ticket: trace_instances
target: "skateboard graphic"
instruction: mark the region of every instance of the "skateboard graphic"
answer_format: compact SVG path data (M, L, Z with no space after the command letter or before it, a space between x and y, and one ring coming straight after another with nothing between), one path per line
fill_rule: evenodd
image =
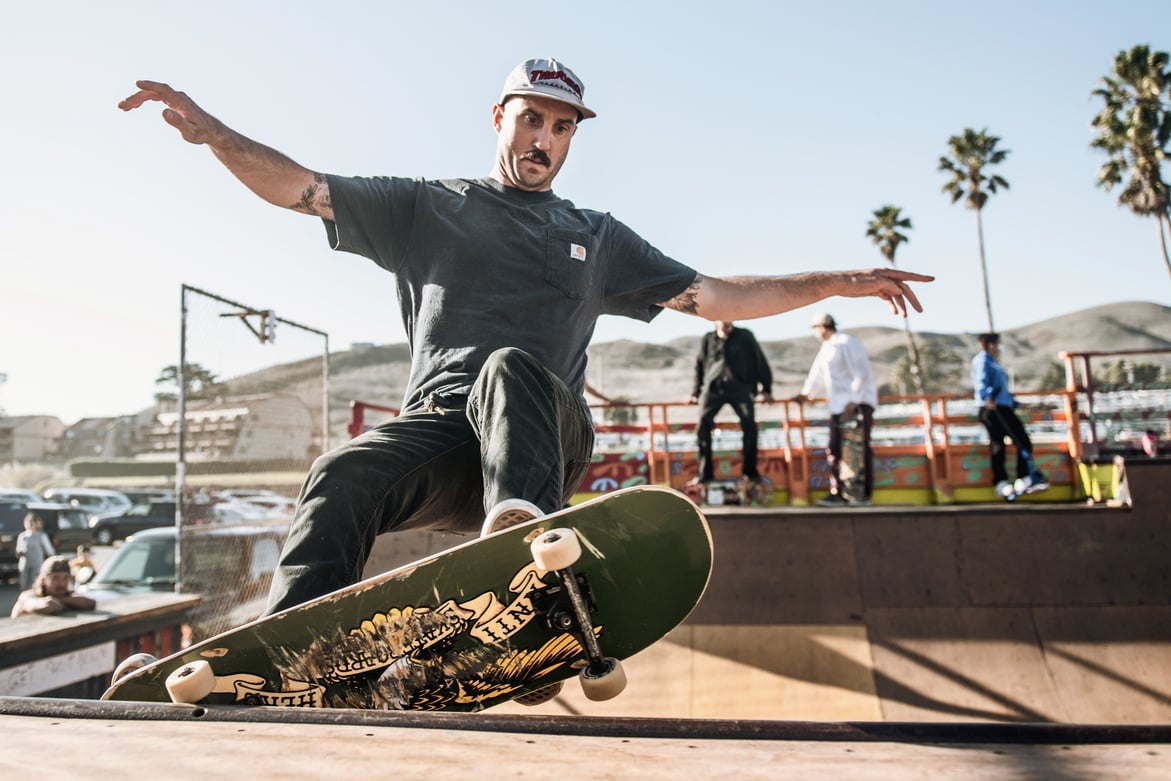
M577 675L587 697L600 701L616 695L626 684L620 661L655 643L685 619L705 592L712 566L711 535L703 515L687 497L666 487L647 486L624 489L458 546L269 617L243 625L158 661L140 654L122 662L102 700L409 710L476 711L532 693Z
M851 503L859 503L867 501L866 490L866 451L865 447L862 412L859 408L854 414L847 416L844 412L840 418L839 427L842 446L842 454L839 472L841 495Z

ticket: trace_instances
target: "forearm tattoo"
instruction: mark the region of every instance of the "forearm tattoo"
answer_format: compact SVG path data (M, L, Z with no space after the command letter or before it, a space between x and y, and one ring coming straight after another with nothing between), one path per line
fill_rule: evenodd
M683 291L679 294L663 304L667 308L684 313L696 315L698 311L698 297L701 285L704 279L703 274L697 274L691 284Z
M332 208L327 181L324 174L314 173L314 183L308 186L303 192L298 202L291 207L311 215L320 216Z

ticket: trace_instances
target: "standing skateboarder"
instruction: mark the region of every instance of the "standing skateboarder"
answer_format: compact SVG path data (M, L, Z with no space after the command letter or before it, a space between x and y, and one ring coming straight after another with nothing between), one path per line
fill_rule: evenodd
M1046 477L1034 464L1031 439L1015 411L1018 404L1008 386L1007 374L998 361L1000 338L998 333L983 333L977 337L981 350L971 361L971 375L976 400L981 403L979 418L988 432L990 440L990 463L993 482L998 496L1012 500L1016 495L1044 490L1050 486ZM1007 435L1017 446L1016 483L1011 483L1007 476L1005 439Z

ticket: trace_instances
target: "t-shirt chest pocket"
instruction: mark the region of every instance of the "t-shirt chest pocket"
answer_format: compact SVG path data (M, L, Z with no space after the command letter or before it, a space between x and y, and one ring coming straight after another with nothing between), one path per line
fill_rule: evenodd
M568 297L579 300L586 300L594 287L597 270L601 261L597 238L591 234L557 229L548 229L547 234L545 281L558 289Z

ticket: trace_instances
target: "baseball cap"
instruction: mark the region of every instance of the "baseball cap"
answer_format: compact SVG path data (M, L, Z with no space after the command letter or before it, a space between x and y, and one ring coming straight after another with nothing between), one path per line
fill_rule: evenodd
M570 69L551 57L542 59L531 59L517 66L506 78L500 100L501 104L511 95L532 95L551 98L567 103L577 109L584 119L596 117L596 113L584 105L584 84Z
M836 329L836 323L833 317L828 313L823 313L814 317L810 324L810 327L822 326Z

